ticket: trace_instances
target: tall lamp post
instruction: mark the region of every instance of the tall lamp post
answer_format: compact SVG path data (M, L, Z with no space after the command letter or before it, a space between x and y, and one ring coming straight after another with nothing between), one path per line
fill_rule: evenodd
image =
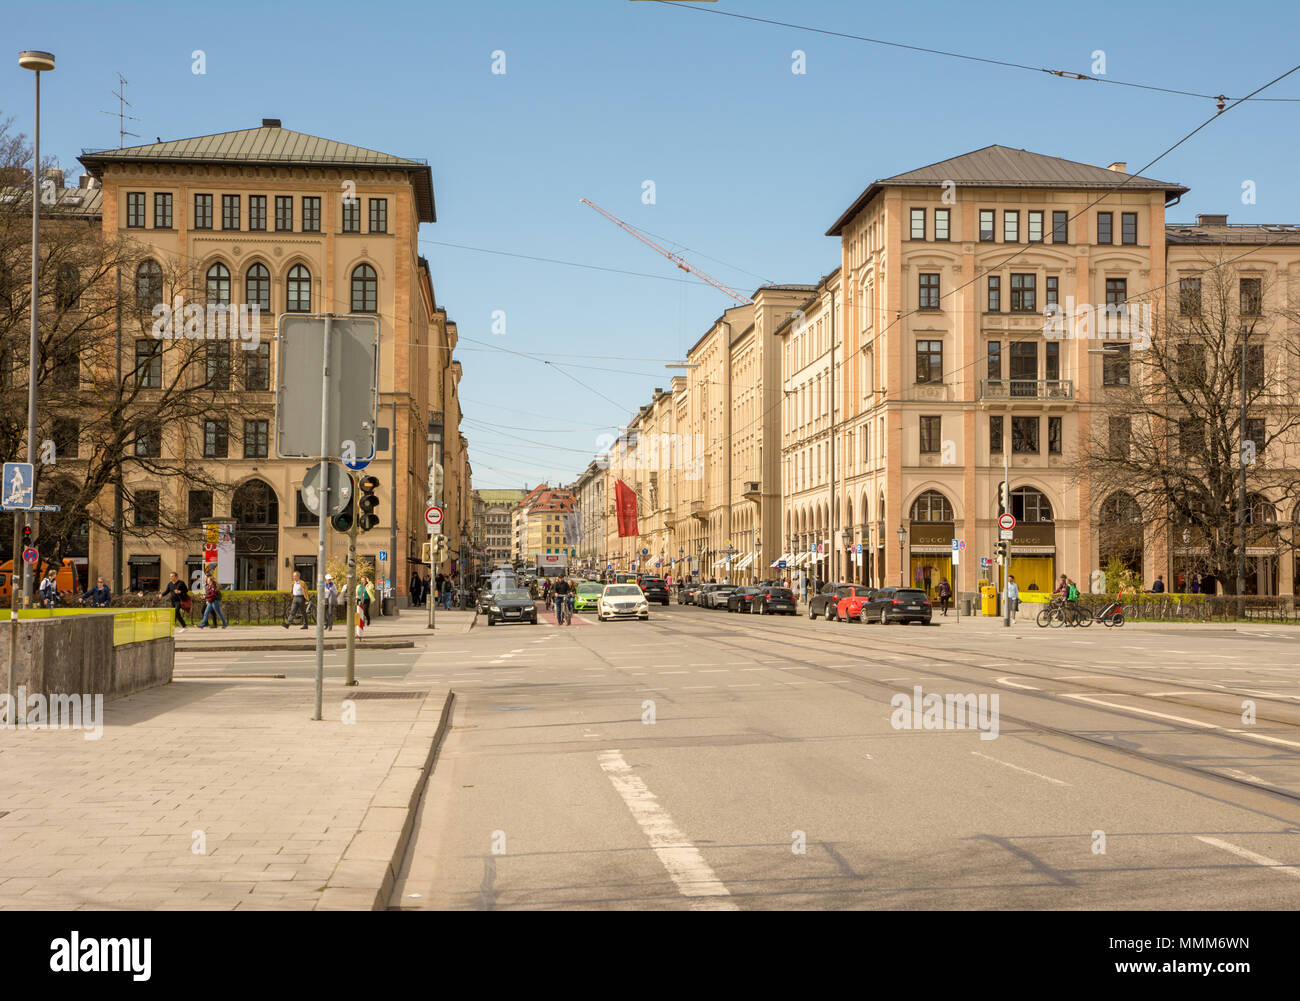
M901 524L897 531L897 535L899 546L900 565L899 566L899 587L905 587L904 576L904 546L906 535L906 530Z
M35 71L35 113L32 179L32 245L29 362L27 463L34 465L37 415L39 264L39 250L40 170L40 74L55 69L55 57L51 53L35 50L26 50L19 53L19 67ZM31 601L33 578L32 564L28 564L24 572L24 603L29 605ZM30 511L25 515L25 525L31 525L32 518ZM19 554L16 542L13 553L15 566ZM15 529L15 540L19 535Z

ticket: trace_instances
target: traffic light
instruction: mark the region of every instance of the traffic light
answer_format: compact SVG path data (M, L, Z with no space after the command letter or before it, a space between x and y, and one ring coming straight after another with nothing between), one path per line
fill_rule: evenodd
M1008 542L1005 540L998 540L996 549L997 557L999 563L1005 563L1008 555Z
M357 503L358 512L357 519L360 531L368 531L376 527L379 523L379 516L375 513L380 501L375 492L378 488L380 483L379 478L371 474L361 478L359 485L360 494Z
M22 543L24 548L30 547L32 544L32 526L29 524L24 524L22 530Z
M998 491L999 503L999 513L1010 513L1009 483L1004 480L999 483Z

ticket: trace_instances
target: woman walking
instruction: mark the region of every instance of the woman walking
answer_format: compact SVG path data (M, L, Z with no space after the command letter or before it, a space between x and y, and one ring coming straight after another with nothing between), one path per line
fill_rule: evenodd
M206 628L209 618L215 616L213 623L214 629L218 618L220 620L222 629L227 628L228 622L222 610L220 589L215 578L210 574L207 575L204 593L205 607L199 628Z

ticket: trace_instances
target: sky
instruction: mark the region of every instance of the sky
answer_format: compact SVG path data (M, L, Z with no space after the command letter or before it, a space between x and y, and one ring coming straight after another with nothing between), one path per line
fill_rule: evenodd
M1102 166L1125 160L1133 173L1215 115L1215 101L1051 75L1040 68L1086 73L1108 80L1239 98L1296 66L1300 3L1274 0L1235 7L1205 2L911 2L886 5L837 0L736 0L688 5L644 0L422 0L408 3L258 2L64 2L57 10L6 1L3 18L13 57L0 67L0 116L32 134L32 74L16 66L19 48L51 50L59 65L42 79L42 145L75 177L82 148L118 147L117 73L126 77L134 144L257 127L263 118L280 118L286 128L430 162L439 221L422 227L420 251L431 263L436 297L459 327L464 423L476 489L569 483L587 466L601 437L628 421L732 300L679 269L578 201L588 197L743 294L769 282L812 284L839 265L838 243L824 232L872 181L995 143ZM1295 181L1299 101L1246 103L1217 118L1143 173L1193 189L1167 217L1189 223L1198 212L1227 212L1231 222L1300 222L1300 192ZM1030 66L1012 68L739 19L731 13ZM1300 71L1259 95L1300 99ZM1242 204L1246 181L1254 182L1255 203ZM193 73L196 49L203 51L204 74Z

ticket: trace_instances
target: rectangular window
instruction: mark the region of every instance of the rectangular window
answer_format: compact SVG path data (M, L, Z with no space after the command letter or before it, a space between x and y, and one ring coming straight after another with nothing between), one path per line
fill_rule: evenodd
M244 458L266 458L268 454L268 420L245 420L243 440L244 444Z
M1257 345L1247 344L1244 372L1247 393L1259 393L1263 391L1265 383L1265 372L1264 349L1263 345Z
M195 194L194 229L213 229L213 194Z
M1205 356L1204 349L1201 345L1184 343L1176 346L1176 361L1178 382L1185 387L1198 387L1204 385L1205 379Z
M162 384L162 341L150 338L137 340L135 354L136 363L135 368L138 387L145 389L159 389Z
M987 312L1001 312L1000 285L1000 276L992 275L988 277Z
M160 495L158 490L141 490L135 492L133 500L134 524L138 527L148 527L157 526L159 522L160 504Z
M203 454L205 458L226 458L228 454L228 423L223 420L205 420L204 425L204 435Z
M950 240L950 209L935 209L934 218L934 239L937 241L946 241Z
M1138 240L1137 230L1138 224L1138 218L1137 213L1131 212L1125 212L1121 214L1121 240L1122 244L1129 245L1137 244Z
M303 214L302 225L302 232L321 232L321 198L316 196L303 197L302 210Z
M369 233L387 233L387 200L383 198L370 198L369 203Z
M920 424L920 453L925 454L938 454L941 449L941 416L922 416L919 418Z
M1068 244L1068 223L1069 217L1067 211L1053 211L1052 216L1053 235L1052 240L1053 244Z
M240 195L222 195L222 230L240 230Z
M345 197L341 198L341 233L360 233L360 199L355 197L350 198Z
M301 489L296 491L297 500L296 523L299 526L313 526L319 524L319 517L308 508L303 497Z
M213 492L208 490L192 490L188 492L187 503L188 524L192 526L201 524L211 519L213 515Z
M1122 278L1106 278L1106 306L1111 307L1121 307L1127 305L1127 280Z
M1047 341L1044 346L1045 351L1044 366L1044 379L1052 381L1060 380L1060 341Z
M267 197L263 195L250 195L249 202L249 231L265 231L267 227Z
M146 224L146 194L142 192L127 192L127 203L126 224L128 228L144 228Z
M1063 423L1063 418L1059 417L1048 417L1048 450L1049 454L1062 454Z
M1004 448L1004 438L1003 417L999 415L990 415L989 422L989 448L990 454L997 455L1003 454Z
M1098 212L1097 217L1097 244L1113 244L1113 213L1109 212Z
M918 308L925 310L936 310L940 308L940 275L936 273L920 273L919 278L919 289Z
M1012 341L1009 346L1009 377L1011 381L1011 396L1037 396L1038 365L1037 360L1037 343L1026 341Z
M1179 452L1182 457L1188 459L1197 457L1203 454L1205 442L1203 421L1196 418L1185 418L1178 421Z
M173 197L171 193L155 193L154 198L154 229L172 229L172 219Z
M1118 461L1127 461L1131 453L1131 419L1127 417L1109 417L1109 452L1112 459Z
M1130 362L1129 345L1108 343L1103 354L1103 386L1128 386L1130 379Z
M1240 311L1242 316L1259 316L1262 308L1262 280L1258 278L1241 278L1240 283Z
M994 382L1000 382L1002 378L1002 364L1001 341L994 340L987 343L987 379Z
M275 196L275 231L286 232L293 230L293 196Z
M927 210L923 208L912 208L910 211L910 240L926 240L927 216Z
M1019 211L1004 210L1003 218L1004 226L1004 234L1003 238L1004 242L1013 243L1019 243Z
M137 428L133 443L133 455L138 458L161 458L161 429L155 425L145 425Z
M1045 280L1045 306L1059 306L1059 276L1047 276Z
M1201 309L1201 278L1186 278L1179 281L1179 300L1180 314L1186 316L1199 316Z
M228 342L216 342L205 345L205 380L204 385L206 389L225 391L230 389L230 354Z
M1267 435L1265 419L1247 418L1246 422L1246 440L1253 443L1255 458L1260 458L1264 453Z
M993 242L995 238L995 210L980 210L979 215L979 238L980 242Z
M1036 274L1023 274L1012 273L1011 278L1011 312L1033 312L1037 310L1036 299Z
M79 454L79 441L80 425L78 420L74 418L54 418L51 436L55 446L55 458L77 458Z
M921 384L935 384L943 382L943 342L939 340L917 340L916 345L916 383Z
M1037 242L1043 242L1044 238L1044 213L1040 210L1037 210L1028 212L1028 241L1032 243Z
M1040 418L1036 417L1013 416L1011 420L1013 454L1040 454L1039 437Z
M260 343L255 350L241 352L245 358L245 389L249 391L269 391L270 379L270 345L266 343Z

